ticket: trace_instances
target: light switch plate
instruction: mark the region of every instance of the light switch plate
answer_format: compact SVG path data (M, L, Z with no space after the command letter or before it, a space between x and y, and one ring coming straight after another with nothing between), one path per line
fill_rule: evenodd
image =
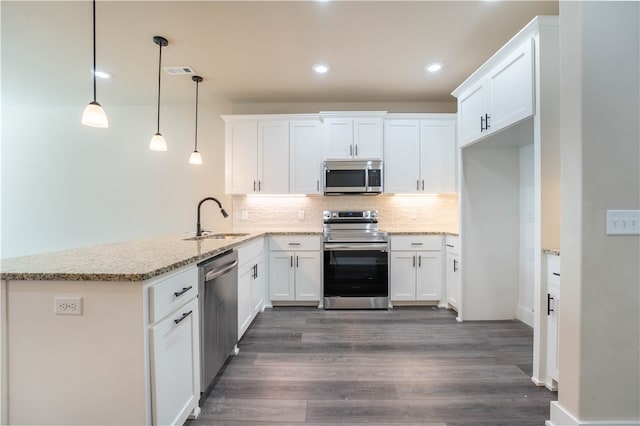
M607 210L606 221L606 235L640 235L640 210Z

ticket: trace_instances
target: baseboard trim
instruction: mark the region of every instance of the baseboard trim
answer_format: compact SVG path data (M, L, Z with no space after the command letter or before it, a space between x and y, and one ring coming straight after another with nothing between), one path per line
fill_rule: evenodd
M518 305L517 310L517 318L529 326L533 328L534 326L534 315L532 310L520 305Z
M546 426L640 426L640 419L633 421L618 421L614 420L596 421L582 421L577 419L559 404L559 401L552 401L550 404L550 409L551 419L545 422Z

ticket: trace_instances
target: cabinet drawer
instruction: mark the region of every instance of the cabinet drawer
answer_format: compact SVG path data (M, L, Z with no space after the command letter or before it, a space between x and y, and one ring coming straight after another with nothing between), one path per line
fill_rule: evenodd
M252 260L260 255L264 252L264 238L260 238L242 245L237 248L238 253L239 267L241 267Z
M447 235L445 238L445 246L446 252L451 254L458 255L459 253L459 238L460 237L456 236Z
M299 235L301 236L289 235L285 236L270 236L270 250L275 251L292 251L307 250L312 251L321 250L321 242L319 236Z
M553 286L560 286L560 257L555 255L547 255L547 281L548 285Z
M425 236L415 235L408 235L404 236L391 236L391 251L414 251L427 250L431 251L435 250L439 251L442 250L442 244L443 240L442 236L436 235Z
M155 323L169 313L187 302L197 296L198 290L198 271L196 267L191 268L164 278L160 278L158 282L150 287L149 291L150 313L150 322Z

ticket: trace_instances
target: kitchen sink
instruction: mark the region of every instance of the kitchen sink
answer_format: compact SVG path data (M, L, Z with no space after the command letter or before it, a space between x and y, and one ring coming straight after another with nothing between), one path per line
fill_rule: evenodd
M212 234L205 234L201 236L196 236L184 239L185 241L202 240L208 239L229 240L234 239L242 237L249 235L248 233L214 233Z

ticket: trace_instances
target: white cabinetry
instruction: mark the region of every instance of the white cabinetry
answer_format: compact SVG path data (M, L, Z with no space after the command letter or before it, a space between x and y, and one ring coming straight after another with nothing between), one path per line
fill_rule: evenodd
M198 286L198 273L194 266L185 271L160 280L149 287L150 315L149 341L150 347L152 418L154 425L182 425L193 410L197 409L200 395L199 334L199 319L197 292Z
M289 121L283 121L233 120L226 123L225 132L225 192L232 194L285 194L289 192L289 162L282 159L289 159Z
M546 312L547 318L546 337L546 373L545 386L552 390L557 390L559 377L558 372L558 321L560 309L560 257L556 255L547 254L547 293Z
M442 292L442 236L391 236L390 270L391 301L426 301L435 302L440 301Z
M323 130L322 125L319 120L297 121L290 121L290 156L289 160L290 180L290 192L294 194L318 194L322 193L321 183L322 181L322 142Z
M445 237L446 266L445 275L446 286L447 304L457 311L460 305L461 284L460 273L459 246L459 237L449 235Z
M477 81L458 93L458 89L453 93L458 99L459 123L459 146L464 146L517 122L534 114L534 38L528 38L509 51L504 51L504 58L486 73L478 76Z
M320 236L271 236L270 241L269 276L271 301L291 301L314 302L320 300L321 268Z
M242 337L255 317L265 306L266 294L266 282L264 278L264 239L261 238L243 245L238 248L238 258L239 262L238 275L238 340Z
M324 114L325 118L323 118L325 133L324 152L324 159L380 159L383 155L383 121L382 116L371 117L339 116L328 116Z
M386 119L384 125L384 133L385 145L384 154L385 192L396 193L456 193L456 114L438 114L440 115L424 119Z

